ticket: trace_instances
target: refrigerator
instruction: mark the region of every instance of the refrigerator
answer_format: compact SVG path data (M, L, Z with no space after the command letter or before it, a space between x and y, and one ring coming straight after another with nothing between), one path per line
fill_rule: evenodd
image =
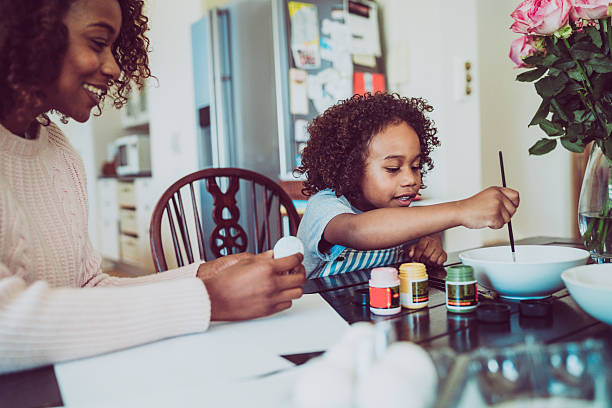
M210 9L204 17L193 23L191 28L196 115L198 122L198 158L200 168L219 167L237 167L253 170L276 180L300 181L293 176L293 169L300 164L300 152L308 138L304 130L307 122L339 100L352 96L355 83L367 91L375 82L371 78L384 76L383 54L380 46L377 4L367 0L321 0L308 3L283 0L236 0L219 7ZM200 190L202 214L211 214L212 202L201 185ZM247 197L237 197L240 214L249 214ZM247 235L252 236L252 219L240 219ZM203 217L202 221L205 232L213 229L212 220ZM358 37L365 35L369 38L364 46ZM351 55L352 51L364 52L369 55ZM355 27L348 29L350 17ZM254 251L250 244L247 251Z
M304 127L310 120L338 101L366 91L384 90L384 53L380 33L380 16L376 2L367 0L315 0L308 2L281 0L237 0L208 11L206 15L191 26L195 93L195 105L198 121L199 164L201 168L214 167L240 167L257 171L277 180L295 180L291 171L300 164L300 152L308 138Z

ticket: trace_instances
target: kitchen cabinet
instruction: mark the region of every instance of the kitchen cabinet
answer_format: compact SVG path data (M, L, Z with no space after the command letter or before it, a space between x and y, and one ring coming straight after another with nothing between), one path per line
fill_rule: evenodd
M151 181L150 177L138 177L136 178L102 178L97 181L98 213L97 229L98 233L98 249L104 258L116 262L119 270L123 266L133 272L152 273L154 270L151 256L149 238L149 223L154 204L150 202L146 193L150 187Z
M117 204L117 180L113 178L102 178L97 180L96 186L98 202L97 209L99 215L97 218L97 249L103 257L113 261L118 261L120 257L119 250L119 210Z
M149 177L127 179L121 178L117 180L117 201L119 224L119 234L120 260L133 266L148 272L154 270L150 251L149 232L149 223L154 204L149 201L147 192L150 187L151 181Z

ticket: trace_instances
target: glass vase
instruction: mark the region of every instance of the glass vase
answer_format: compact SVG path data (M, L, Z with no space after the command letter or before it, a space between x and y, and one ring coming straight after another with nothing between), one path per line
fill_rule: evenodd
M594 144L588 160L580 194L578 209L578 216L579 230L586 248L590 253L594 263L612 263L612 162L605 156L600 147Z

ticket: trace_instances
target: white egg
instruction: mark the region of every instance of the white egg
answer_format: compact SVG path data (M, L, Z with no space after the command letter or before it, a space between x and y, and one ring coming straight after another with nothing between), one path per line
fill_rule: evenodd
M437 373L433 362L428 353L418 345L408 342L396 342L389 347L385 355L371 369L368 374L361 378L357 388L359 390L357 399L359 408L373 408L381 406L405 405L409 399L409 406L417 408L426 408L432 406L435 400L438 383Z
M338 366L343 367L357 375L368 368L374 359L374 325L368 322L357 322L350 326L345 332L341 339L336 344L329 348L322 357L326 360Z
M296 382L293 395L294 408L348 408L353 405L354 387L354 381L353 374L347 370L321 358L317 358L310 361L302 367L300 375Z
M273 252L275 259L286 257L294 254L299 252L304 254L304 246L300 239L294 236L285 236L278 240L274 247Z

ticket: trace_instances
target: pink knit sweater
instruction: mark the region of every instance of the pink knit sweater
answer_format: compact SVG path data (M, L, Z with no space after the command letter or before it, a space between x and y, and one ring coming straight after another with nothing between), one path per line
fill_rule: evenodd
M79 156L59 129L54 124L40 129L38 140L28 140L15 136L0 124L0 374L6 372L102 353L178 335L206 330L210 319L210 303L203 283L196 276L197 264L162 273L135 278L115 278L100 272L100 255L92 249L87 230L88 207L83 164Z

